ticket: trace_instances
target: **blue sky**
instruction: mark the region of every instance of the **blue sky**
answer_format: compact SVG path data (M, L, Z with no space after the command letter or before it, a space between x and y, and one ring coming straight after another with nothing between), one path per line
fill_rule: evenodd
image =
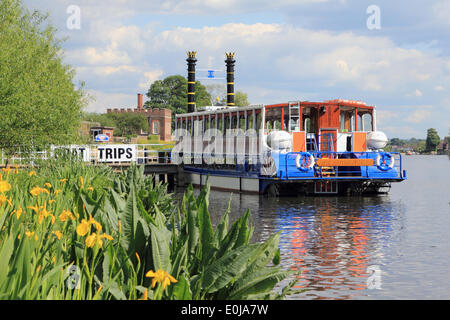
M146 93L152 82L174 74L186 75L186 50L197 51L198 68L224 69L225 52L236 51L236 89L248 93L250 103L275 103L296 100L320 101L338 98L360 100L377 107L378 128L392 138L425 138L427 129L434 126L442 138L450 133L450 0L420 1L416 0L378 1L344 0L203 0L150 0L145 2L136 0L42 0L38 1L24 0L28 8L48 12L61 37L69 37L63 46L65 50L65 61L77 70L77 80L85 81L88 92L93 98L86 111L105 112L106 108L136 107L136 93ZM66 24L71 15L66 10L72 4L80 9L80 29L69 29ZM379 8L379 29L368 29L367 22L373 13L366 10L373 4ZM202 82L206 85L223 83L217 81Z

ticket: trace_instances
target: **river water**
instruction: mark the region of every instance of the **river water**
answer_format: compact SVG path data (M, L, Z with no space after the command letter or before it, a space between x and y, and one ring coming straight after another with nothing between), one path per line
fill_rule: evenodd
M255 195L232 194L230 220L234 220L250 208L254 234L252 241L262 242L276 232L281 232L281 266L285 269L302 271L296 289L306 289L306 291L289 297L289 299L450 299L450 161L448 156L402 156L408 179L400 183L393 183L390 193L386 195L347 197L291 197L271 198ZM226 210L231 193L211 191L210 208L214 225Z

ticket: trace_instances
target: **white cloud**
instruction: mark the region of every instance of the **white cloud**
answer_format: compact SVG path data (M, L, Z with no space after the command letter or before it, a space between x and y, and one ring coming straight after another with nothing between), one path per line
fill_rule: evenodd
M388 137L389 138L398 137L402 138L409 137L423 137L426 133L423 132L420 128L412 126L407 126L396 125L392 126L386 126L382 128L382 131L386 133Z
M342 15L342 19L360 20L364 29L365 10L361 10L361 17L355 18L350 1L340 0L282 0L278 1L260 0L153 0L145 2L136 0L59 0L45 0L39 1L25 0L29 7L38 7L45 11L51 10L52 18L61 28L61 35L71 37L66 43L66 61L76 68L78 75L97 96L97 102L89 107L104 109L107 104L113 107L123 107L135 105L135 92L144 92L153 81L172 74L186 75L185 50L198 50L198 68L224 68L224 52L236 51L236 89L248 92L250 102L268 103L298 99L317 100L338 98L363 100L370 104L395 106L416 101L421 97L427 97L427 103L434 105L432 119L429 108L421 115L416 107L400 107L378 110L378 119L386 125L404 127L408 123L418 124L423 122L444 123L450 104L442 102L449 98L447 85L450 81L450 58L445 50L449 22L450 4L449 0L433 0L421 13L419 21L414 22L417 29L402 31L395 24L391 30L384 19L382 32L359 34L354 32L305 29L295 25L314 25L303 20L325 21L318 28L332 28L343 30L351 26L358 30L352 22L337 26L334 14ZM68 31L66 27L66 7L72 4L78 5L81 10L82 28L77 31ZM380 4L393 14L400 10L412 18L419 9L393 4L388 6ZM439 27L425 30L427 38L416 39L414 32L420 31L424 23L435 24ZM446 121L439 129L449 131ZM294 24L273 23L273 21L290 21ZM404 35L408 32L408 37L397 37L396 31ZM220 25L224 21L242 21ZM425 41L427 45L417 45Z
M376 114L377 122L378 125L383 124L387 122L389 123L390 120L394 120L400 116L400 113L398 112L386 110L380 110L378 109Z
M431 116L432 112L429 110L420 109L418 110L413 111L415 112L410 113L408 117L406 119L407 122L415 123L419 123Z
M89 104L84 111L91 112L101 113L105 113L108 108L136 108L137 104L137 95L135 94L114 93L110 93L94 90L88 90L87 92L93 99Z
M409 87L425 82L440 79L444 76L442 65L448 61L442 57L412 49L406 49L399 47L388 38L380 37L359 36L349 32L340 33L309 30L286 25L257 23L251 25L231 23L219 27L189 28L179 28L165 31L156 36L157 49L164 51L165 47L176 48L183 51L187 48L199 48L198 60L205 56L218 55L229 48L236 48L238 62L244 63L253 69L285 80L296 81L306 77L321 78L328 86L349 85L361 90L391 92L406 91ZM416 95L420 96L419 91L414 90Z
M153 82L161 78L162 74L163 76L163 71L161 70L155 70L157 71L153 71L145 72L144 74L145 80L139 83L139 89L145 91L143 90L147 91L150 87Z
M432 9L435 19L439 22L445 25L450 25L450 19L449 21L450 13L450 2L447 0L440 0L432 6Z

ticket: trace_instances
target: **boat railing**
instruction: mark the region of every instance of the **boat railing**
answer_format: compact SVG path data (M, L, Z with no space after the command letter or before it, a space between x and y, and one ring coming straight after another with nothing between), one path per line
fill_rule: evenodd
M342 152L322 151L310 152L314 159L314 166L310 169L310 173L314 172L314 177L319 178L340 179L345 178L358 179L362 178L366 179L377 178L406 179L403 167L401 154L397 152ZM280 168L286 174L286 178L301 178L296 170L297 163L296 163L298 155L306 155L309 153L290 152L284 155L284 168Z

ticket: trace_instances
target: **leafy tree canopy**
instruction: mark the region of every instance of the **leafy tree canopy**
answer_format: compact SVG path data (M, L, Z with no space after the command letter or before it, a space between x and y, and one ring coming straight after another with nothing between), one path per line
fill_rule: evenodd
M145 106L147 108L166 108L172 110L173 114L183 113L187 112L187 82L186 78L180 75L167 76L164 80L157 80L151 85L147 93L148 100L146 101ZM204 86L198 81L196 82L195 101L198 107L205 106L210 104L211 97Z
M249 106L250 104L248 100L248 94L241 91L237 91L235 94L234 102L236 107L242 107ZM221 105L227 106L227 100L225 96L221 101Z
M147 133L149 128L147 117L142 114L136 113L109 113L105 114L89 113L85 113L82 120L94 122L99 122L101 126L115 127L114 136L126 136L135 135L139 134L141 130Z
M438 134L436 129L432 128L429 128L427 131L426 146L426 151L436 151L437 147L438 146L440 142L440 138Z
M63 63L61 41L55 37L56 30L47 20L47 16L37 11L29 12L23 5L21 0L0 0L0 109L2 113L0 120L0 147L4 148L6 152L13 153L19 146L23 151L42 147L51 144L66 144L77 138L77 131L81 117L81 111L85 103L85 98L82 87L77 89L73 83L74 75L74 69Z

